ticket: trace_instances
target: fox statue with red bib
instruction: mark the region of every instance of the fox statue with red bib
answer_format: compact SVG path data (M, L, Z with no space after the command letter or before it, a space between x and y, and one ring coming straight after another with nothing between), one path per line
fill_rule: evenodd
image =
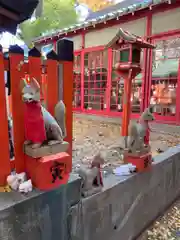
M39 148L46 141L48 145L52 145L58 143L62 143L64 138L66 137L65 116L65 104L61 101L58 102L55 108L55 118L41 105L40 98L40 86L36 79L32 78L29 84L24 78L21 82L22 97L24 104L24 109L25 131L25 144L27 145L32 144L32 148Z

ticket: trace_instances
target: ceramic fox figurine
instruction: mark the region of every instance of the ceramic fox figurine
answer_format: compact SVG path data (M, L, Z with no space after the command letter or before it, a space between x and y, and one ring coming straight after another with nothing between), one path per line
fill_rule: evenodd
M127 147L130 153L134 153L143 151L145 147L149 145L149 133L150 135L149 123L150 121L154 121L154 117L150 109L150 108L145 109L145 110L140 117L139 121L135 123L133 122L130 123L128 134L129 135L127 141Z
M62 101L58 102L55 108L55 118L41 105L40 100L40 86L36 79L32 78L29 84L24 78L21 82L22 97L24 104L25 129L25 140L26 138L25 144L32 144L32 148L37 148L41 146L46 140L50 146L55 143L62 143L64 138L66 137L65 114L65 107Z

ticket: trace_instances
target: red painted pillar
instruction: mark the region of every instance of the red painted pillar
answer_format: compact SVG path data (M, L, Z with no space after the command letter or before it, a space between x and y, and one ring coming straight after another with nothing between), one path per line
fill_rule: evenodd
M16 46L12 46L9 51L10 53L10 63L11 83L12 105L13 128L14 136L14 143L15 161L16 173L20 173L25 171L25 156L23 151L24 137L24 118L23 107L22 94L20 88L20 81L25 77L24 66L19 64L24 62L24 53L22 49L20 47Z
M121 135L124 136L128 136L128 128L130 120L131 108L131 96L132 86L131 71L133 70L130 70L129 76L125 78L124 79L124 91L123 108L122 124Z
M142 89L142 98L141 111L143 112L145 108L146 108L149 106L150 100L150 95L152 79L152 62L151 64L152 59L151 54L152 56L152 50L150 49L144 49L144 55L143 64L144 62L142 77L143 84ZM152 15L153 14L149 13L146 19L146 40L150 42L150 37L152 34Z
M85 53L84 55L84 49L83 49L80 54L82 55L80 55L81 57L81 111L85 110L84 109L84 79L85 75L84 62L84 57Z
M69 151L68 152L72 159L72 149L73 129L73 105L72 107L73 99L73 60L74 56L73 43L72 41L65 39L63 39L57 42L57 52L58 58L60 62L58 63L62 64L62 75L60 80L62 81L62 99L65 105L66 109L66 124L67 136L65 139L70 145Z
M179 126L180 122L180 106L179 102L180 94L180 61L179 59L178 74L177 85L176 94L177 98L176 96L176 122Z
M58 102L59 98L58 100L58 62L56 60L48 59L47 62L47 108L50 113L54 116L54 111L55 107Z
M1 158L0 177L0 186L1 186L5 185L6 181L6 177L9 175L11 171L9 153L9 146L8 127L7 117L6 100L5 86L4 73L4 64L3 55L1 51L0 53L0 67L1 65L0 72L0 116L1 120L0 129L0 133L1 153Z
M112 69L113 53L111 48L109 49L108 50L108 67L107 80L106 93L105 91L106 97L106 109L107 113L110 113L110 106L111 90L112 74Z
M63 101L66 107L66 122L67 136L65 140L70 144L70 149L68 153L72 156L72 148L73 130L73 111L72 107L73 97L73 62L68 61L64 61L63 64Z

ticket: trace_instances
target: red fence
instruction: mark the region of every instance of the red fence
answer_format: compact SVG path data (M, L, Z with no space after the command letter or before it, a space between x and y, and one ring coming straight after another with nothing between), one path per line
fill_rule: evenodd
M67 137L65 140L71 144L70 154L72 150L72 109L73 75L73 66L72 62L59 62L50 58L42 63L41 60L40 54L37 49L32 49L29 53L29 57L28 62L24 62L24 53L22 49L15 45L9 52L9 59L5 60L2 52L0 52L0 114L1 118L0 133L1 155L0 181L0 185L5 184L7 175L9 175L12 169L15 168L17 173L24 172L25 170L25 156L23 151L24 135L24 130L23 123L24 125L23 105L20 88L20 83L21 79L28 75L28 76L36 78L41 86L41 89L46 86L46 91L42 91L42 96L46 92L45 98L47 105L47 110L54 116L54 109L59 99L58 92L59 85L58 83L59 79L58 74L58 64L62 64L63 70L62 81L63 79L63 98L66 108L66 116ZM15 159L10 162L9 149L8 124L7 115L4 71L10 71L11 101L11 105L13 124L13 131ZM46 84L41 84L45 81L46 79Z

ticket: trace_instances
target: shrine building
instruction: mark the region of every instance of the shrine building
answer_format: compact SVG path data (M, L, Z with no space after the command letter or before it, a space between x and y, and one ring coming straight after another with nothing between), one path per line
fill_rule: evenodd
M44 52L50 49L56 50L56 41L65 37L73 40L74 44L74 99L73 103L74 111L83 113L114 117L122 117L124 80L116 75L114 66L120 60L120 55L119 50L105 49L105 45L115 36L119 28L142 37L149 42L154 44L157 48L141 51L142 72L133 80L133 88L131 100L132 104L132 118L138 118L143 109L150 105L153 107L157 122L177 124L180 124L180 32L180 0L158 0L142 2L138 0L127 0L97 12L90 13L85 21L38 38L34 40L35 45Z

